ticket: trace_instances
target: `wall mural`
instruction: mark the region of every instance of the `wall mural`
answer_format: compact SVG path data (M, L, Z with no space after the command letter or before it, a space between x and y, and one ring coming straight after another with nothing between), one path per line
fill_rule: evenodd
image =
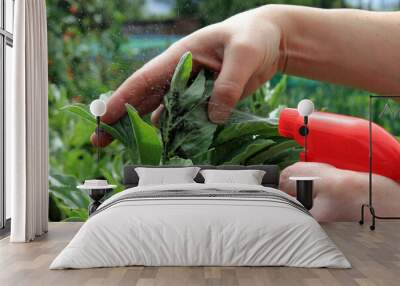
M50 176L50 219L54 221L82 221L88 218L87 208L90 200L83 191L76 189L77 185L90 178L103 178L115 186L113 193L123 191L122 168L127 164L140 165L278 165L281 171L280 189L295 196L296 184L289 178L295 176L308 176L320 178L314 184L314 195L319 198L311 213L320 221L359 221L361 204L368 202L370 159L369 93L354 89L278 74L252 94L239 102L225 123L219 125L209 120L207 110L216 77L210 70L194 71L191 51L183 54L174 72L163 100L163 110L152 123L149 115L141 116L134 106L125 103L126 115L113 124L100 123L101 132L110 134L115 140L100 151L99 160L90 139L96 127L96 119L89 110L91 101L98 98L107 102L121 82L150 59L187 34L213 21L220 20L230 15L211 13L212 19L204 16L205 5L194 11L186 11L191 18L183 22L174 12L165 20L143 13L139 3L133 8L127 0L98 4L70 1L61 5L56 1L48 1L49 43L49 66ZM372 113L373 156L375 160L372 169L375 191L389 194L400 191L398 183L400 176L396 163L400 158L400 145L396 136L400 133L398 102L390 99L374 102ZM297 103L306 98L311 99L317 109L307 119L307 128L304 132L304 116L298 114ZM384 212L392 214L395 207L388 203ZM332 1L332 7L343 5L342 1ZM172 7L172 11L178 11L181 7ZM382 208L382 202L378 199L377 204ZM237 9L232 9L230 14L235 14Z

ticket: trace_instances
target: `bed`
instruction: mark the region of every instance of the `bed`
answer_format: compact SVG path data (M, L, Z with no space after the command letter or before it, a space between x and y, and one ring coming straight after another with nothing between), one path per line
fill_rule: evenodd
M232 183L204 183L204 178L200 173L196 175L194 183L142 186L138 186L139 177L134 166L127 166L124 170L124 182L126 189L103 202L82 227L72 240L50 265L50 269L109 267L140 265L149 266L272 266L350 268L350 264L342 253L330 239L318 223L300 203L290 196L278 190L279 180L279 170L278 166L199 166L202 170L215 169L251 170L255 169L265 171L260 185L252 185Z

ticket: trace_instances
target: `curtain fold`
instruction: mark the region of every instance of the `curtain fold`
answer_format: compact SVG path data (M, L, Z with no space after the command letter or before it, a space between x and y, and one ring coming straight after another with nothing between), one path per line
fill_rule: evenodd
M47 25L45 0L20 0L15 2L15 26L14 51L15 63L13 76L14 94L6 102L7 107L6 122L6 148L7 152L6 159L7 168L6 177L6 187L11 189L12 196L11 225L11 231L10 242L28 242L47 231L48 225L48 105L47 38Z

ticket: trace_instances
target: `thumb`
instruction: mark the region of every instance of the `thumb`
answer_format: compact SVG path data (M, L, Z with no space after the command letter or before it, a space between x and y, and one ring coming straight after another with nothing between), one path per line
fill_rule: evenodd
M210 99L208 107L209 116L210 120L216 123L223 123L229 116L232 110L240 99L243 93L245 87L251 76L254 72L255 60L249 52L250 48L243 44L239 45L232 45L227 47L224 52L223 62L221 71L215 83L213 93Z
M163 104L160 104L158 108L152 112L151 117L151 121L153 125L158 127L159 125L159 121L163 112L165 108Z

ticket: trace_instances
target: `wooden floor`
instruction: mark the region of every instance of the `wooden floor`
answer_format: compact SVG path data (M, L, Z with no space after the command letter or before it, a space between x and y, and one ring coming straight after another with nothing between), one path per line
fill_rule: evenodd
M48 270L48 266L81 226L81 223L51 223L49 233L31 244L10 244L7 237L0 241L0 286L35 285L69 286L82 285L133 285L142 286L165 285L169 286L190 285L225 285L229 286L240 285L246 286L277 285L366 285L400 285L400 223L394 222L378 222L376 232L371 232L367 226L360 226L356 223L346 223L324 224L324 228L351 262L354 268L348 270L328 269L311 269L276 267L139 267L109 268L82 270Z

